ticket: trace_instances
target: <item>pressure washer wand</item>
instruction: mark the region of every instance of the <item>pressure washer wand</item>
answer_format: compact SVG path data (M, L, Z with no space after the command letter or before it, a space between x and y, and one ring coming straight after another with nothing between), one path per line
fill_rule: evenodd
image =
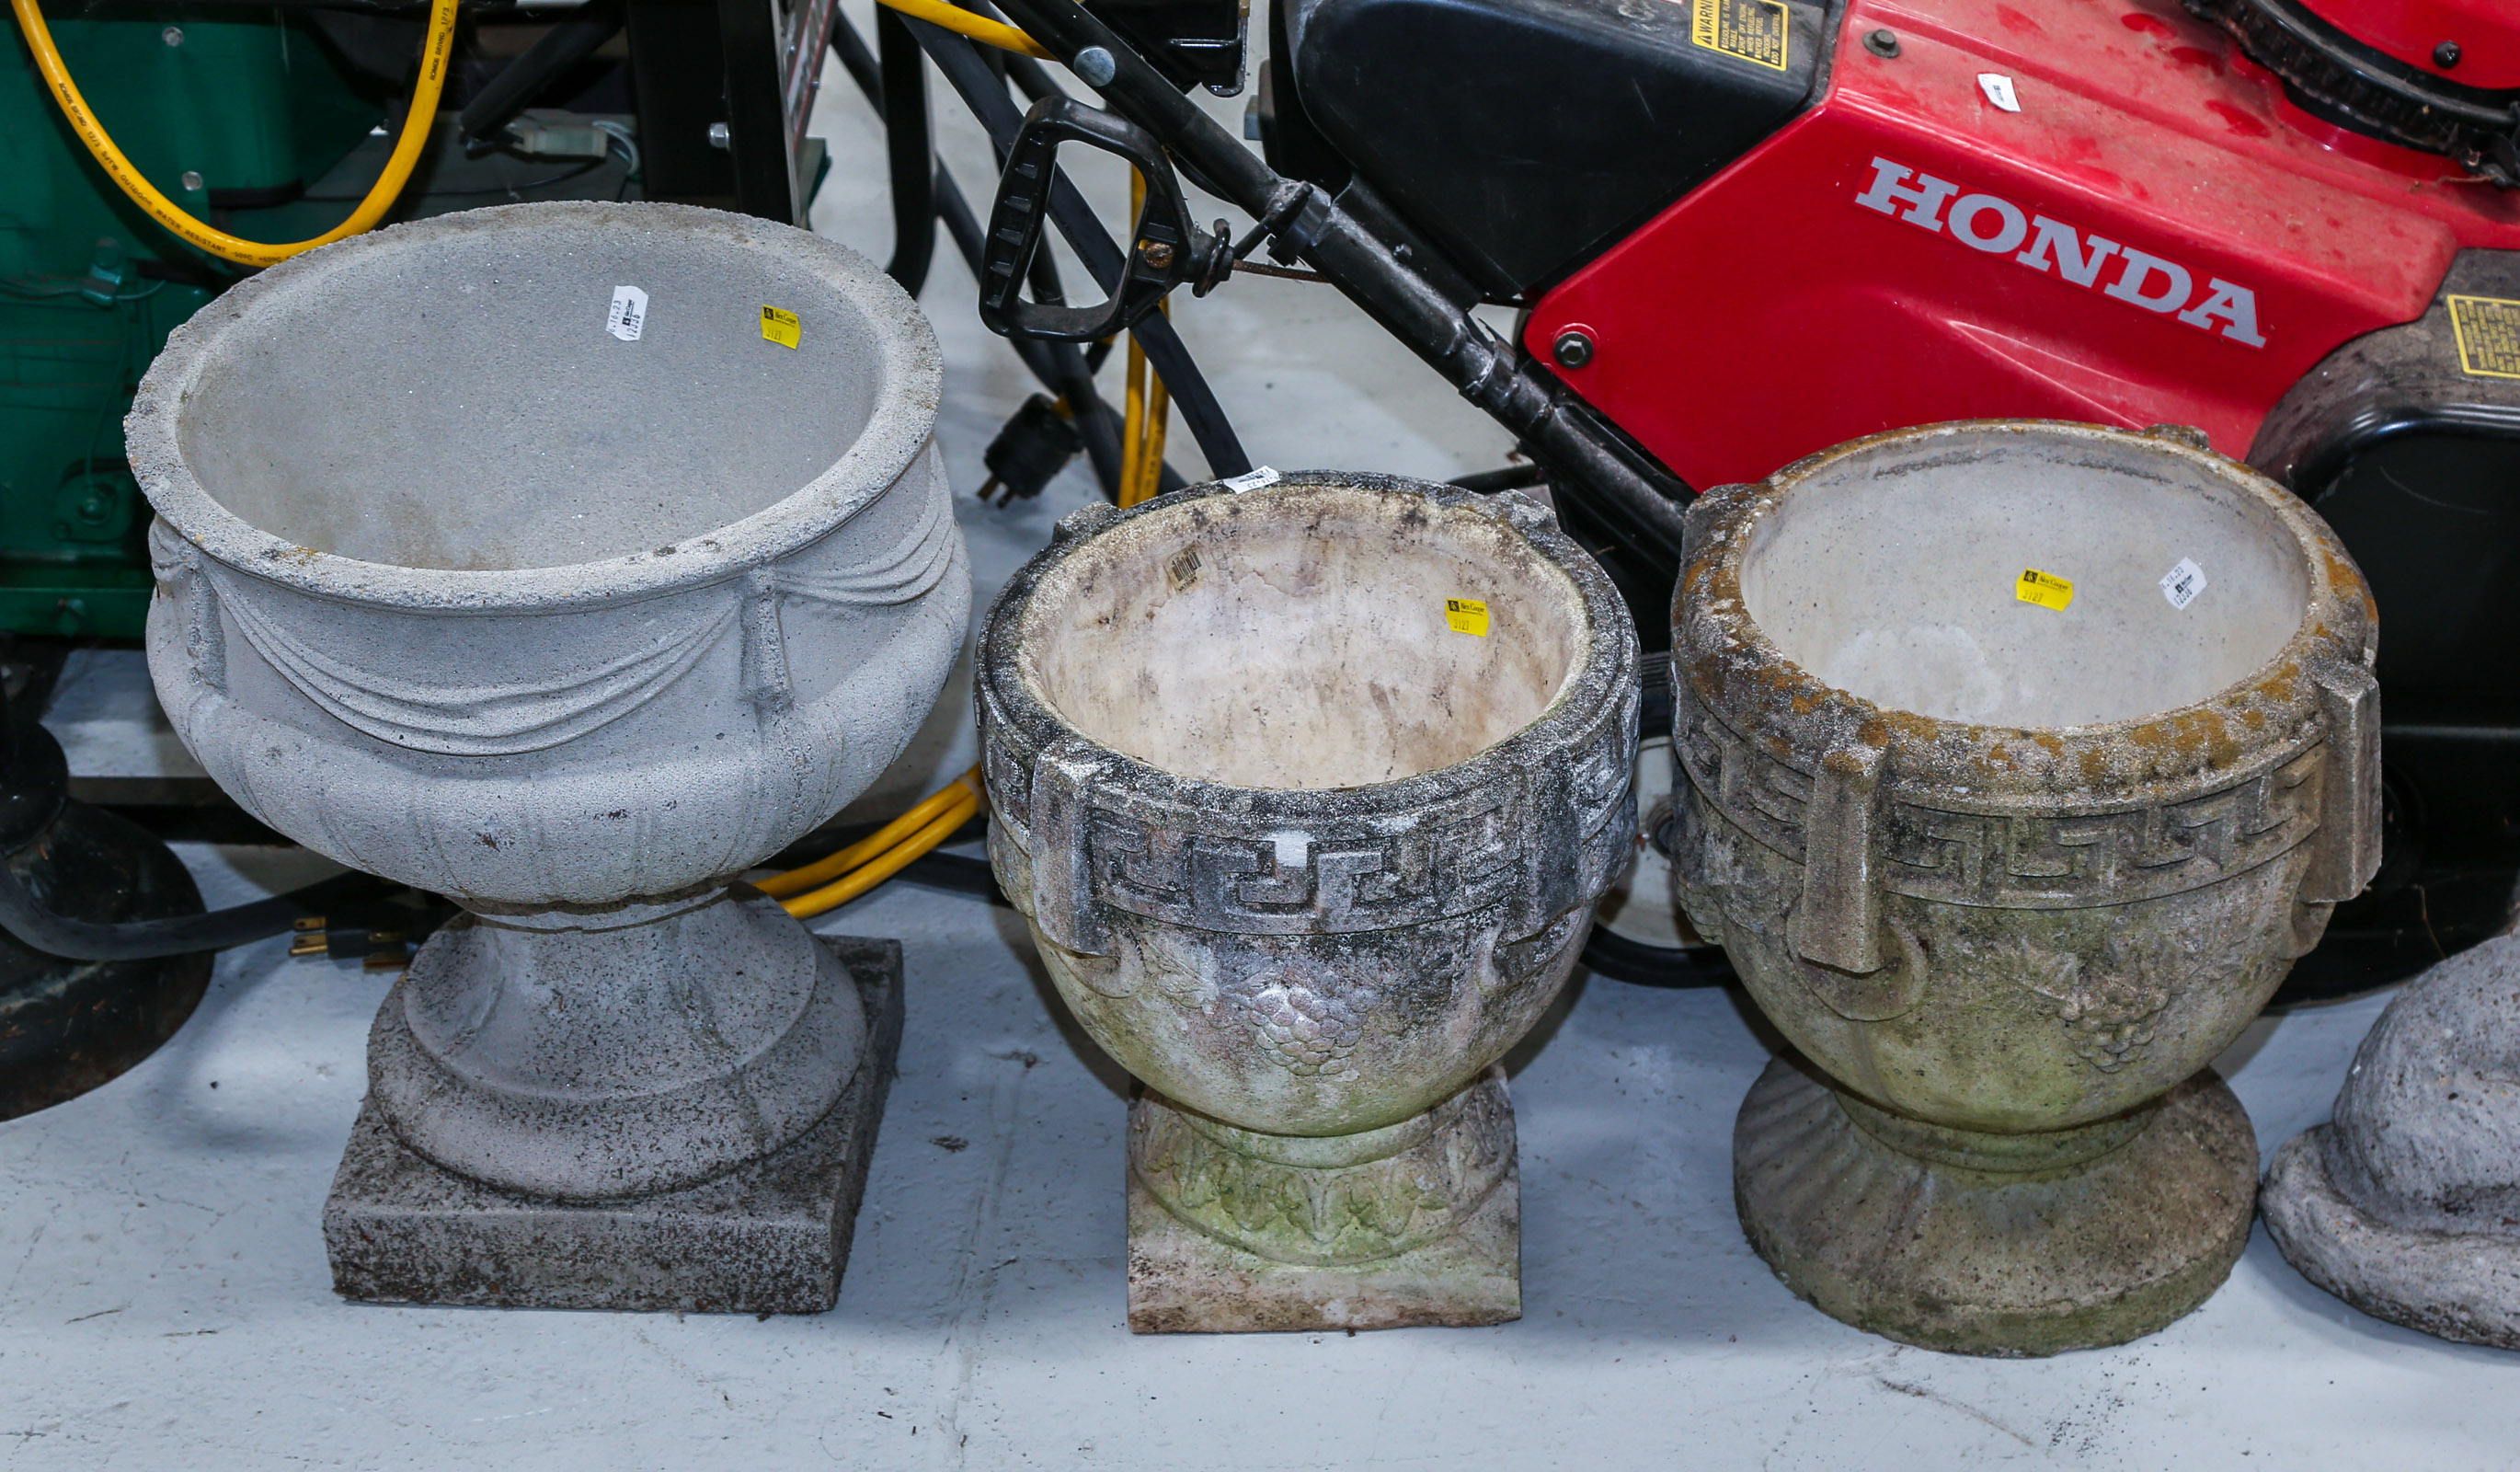
M1283 178L1179 92L1111 30L1071 0L998 0L1001 7L1022 29L1054 51L1119 114L1152 133L1208 186L1271 228L1273 255L1306 261L1552 468L1580 487L1598 493L1590 502L1616 520L1622 539L1655 565L1676 569L1681 556L1681 511L1689 491L1679 480L1589 416L1554 378L1519 359L1511 346L1401 259L1387 244L1317 185Z

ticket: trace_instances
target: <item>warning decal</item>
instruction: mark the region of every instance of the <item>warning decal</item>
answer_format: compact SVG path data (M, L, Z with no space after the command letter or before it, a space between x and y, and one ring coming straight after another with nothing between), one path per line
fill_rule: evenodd
M2520 300L2452 295L2449 301L2463 373L2472 376L2520 380Z
M1788 69L1789 12L1779 0L1691 0L1691 38L1695 45L1782 71Z

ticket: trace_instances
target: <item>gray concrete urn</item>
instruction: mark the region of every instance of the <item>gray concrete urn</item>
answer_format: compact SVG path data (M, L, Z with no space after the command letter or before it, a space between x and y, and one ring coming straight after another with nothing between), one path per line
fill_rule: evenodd
M128 422L133 465L157 514L148 653L159 697L184 743L240 805L277 830L343 863L449 897L468 911L422 947L374 1025L368 1099L326 1215L338 1287L353 1297L603 1307L813 1311L834 1295L898 1009L897 958L880 946L838 953L735 877L826 819L884 769L930 708L957 655L968 610L968 572L931 437L941 376L933 336L912 301L862 256L805 232L736 215L663 205L542 204L465 212L351 239L261 272L177 333L150 371ZM765 307L794 314L792 345L764 332Z
M1498 1322L1519 1314L1517 1174L1511 1112L1498 1060L1540 1017L1570 976L1598 900L1628 860L1640 662L1630 619L1605 577L1538 503L1376 476L1305 474L1240 493L1221 484L1068 518L1052 545L1007 584L984 623L977 685L994 865L1061 996L1088 1034L1147 1085L1129 1121L1130 1325L1140 1331L1282 1329Z
M2520 1350L2520 937L2504 935L2452 957L2416 978L2391 1002L2359 1049L2329 1123L2302 1132L2277 1150L2266 1175L2260 1204L2275 1245L2311 1280L2365 1312L2449 1339Z
M1756 1001L1801 1055L1774 1063L1745 1099L1735 1129L1735 1194L1749 1239L1794 1291L1854 1325L1932 1349L2033 1356L2132 1339L2182 1315L2218 1287L2248 1235L2258 1155L2245 1114L2205 1065L2236 1036L2378 862L2375 618L2361 575L2323 523L2272 483L2168 431L2139 435L2077 425L1990 421L1895 432L1838 447L1693 505L1676 611L1678 892L1699 932L1723 943Z

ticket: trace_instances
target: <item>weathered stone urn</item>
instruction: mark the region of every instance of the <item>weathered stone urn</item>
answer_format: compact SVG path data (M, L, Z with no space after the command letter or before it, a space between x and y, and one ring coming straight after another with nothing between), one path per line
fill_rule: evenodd
M857 253L796 229L683 207L545 204L459 213L344 241L256 275L176 334L145 381L127 428L136 473L158 513L149 655L159 697L187 747L248 812L333 859L451 897L469 912L423 945L374 1024L368 1095L324 1217L337 1286L349 1297L482 1304L813 1312L834 1299L898 1026L898 950L878 943L824 943L736 876L823 821L885 768L932 704L960 647L968 608L968 567L931 438L941 376L933 336L910 299ZM764 306L794 314L793 343L765 335Z
M2321 521L2271 482L2166 430L2142 436L2078 425L1981 421L1890 433L1841 446L1693 505L1675 614L1680 896L1697 929L1724 943L1752 995L1801 1056L1774 1062L1741 1106L1734 1140L1737 1206L1751 1242L1795 1292L1854 1325L1930 1349L2033 1356L2128 1340L2177 1319L2218 1287L2249 1232L2257 1155L2247 1117L2206 1064L2236 1036L2378 862L2375 618L2361 575Z
M2359 1049L2328 1124L2304 1131L2275 1151L2260 1201L2277 1248L2312 1281L2366 1312L2444 1338L2520 1350L2520 937L2502 936L2450 958L2412 981L2390 1004Z
M1369 475L1298 475L1241 493L1220 484L1072 516L992 606L979 649L979 711L995 867L1076 1021L1146 1085L1128 1127L1129 1324L1142 1332L1492 1323L1519 1315L1518 1192L1512 1114L1499 1062L1568 980L1598 898L1629 857L1639 660L1631 620L1605 577L1538 503Z

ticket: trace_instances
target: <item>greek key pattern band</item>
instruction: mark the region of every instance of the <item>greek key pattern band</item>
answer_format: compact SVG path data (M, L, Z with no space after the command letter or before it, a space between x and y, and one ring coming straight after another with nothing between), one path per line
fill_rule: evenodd
M1417 923L1485 907L1506 897L1522 876L1512 805L1491 803L1413 827L1379 843L1319 846L1295 835L1257 842L1187 833L1145 825L1104 809L1094 814L1090 841L1098 897L1124 911L1201 929L1262 935L1357 932Z
M1109 940L1101 912L1115 911L1203 930L1259 935L1342 934L1413 925L1504 905L1510 939L1537 932L1571 905L1588 902L1628 855L1636 832L1631 745L1636 698L1630 693L1565 751L1499 768L1494 782L1372 812L1313 821L1320 833L1185 808L1145 793L1128 794L1109 755L1075 742L1037 755L1023 752L982 690L983 759L996 820L1024 851L1038 924L1061 945L1100 954Z
M2124 902L2194 890L2279 856L2307 841L2319 828L2326 749L2319 743L2225 787L2185 800L2110 812L2075 815L1967 813L1938 809L1892 798L1882 808L1877 882L1885 891L1923 899L1995 907L2047 908ZM1805 854L1804 821L1812 779L1739 737L1691 701L1684 701L1678 749L1687 778L1719 812L1766 846L1800 860Z

